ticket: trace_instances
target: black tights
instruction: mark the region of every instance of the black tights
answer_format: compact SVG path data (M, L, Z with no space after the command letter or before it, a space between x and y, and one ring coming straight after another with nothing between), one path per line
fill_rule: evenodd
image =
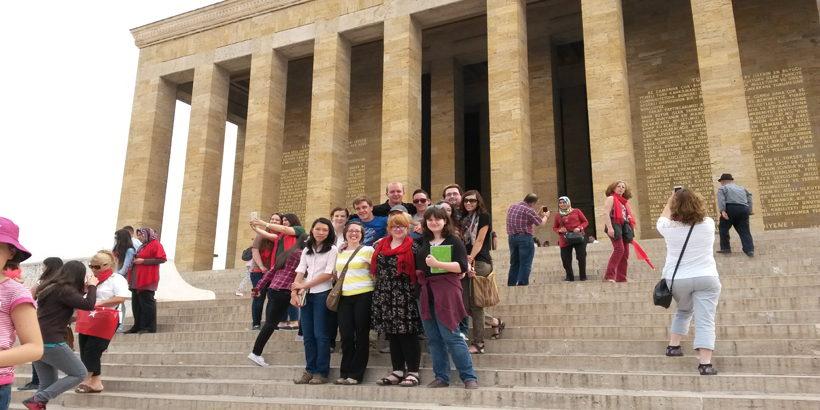
M420 345L417 334L414 333L410 334L387 334L390 346L390 353L392 365L394 371L404 371L405 369L409 372L417 373L419 371L421 351Z
M575 249L577 259L579 268L579 279L583 281L586 279L586 243L581 243L577 244L571 244L568 246L560 248L563 265L566 272L566 278L572 282L574 279L572 264L572 250Z

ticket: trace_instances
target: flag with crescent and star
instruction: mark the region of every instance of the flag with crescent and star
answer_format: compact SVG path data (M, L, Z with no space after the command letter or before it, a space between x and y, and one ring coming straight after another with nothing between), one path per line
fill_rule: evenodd
M119 313L117 309L97 306L93 311L88 311L78 310L77 313L76 329L77 333L99 337L108 340L112 340L119 322Z

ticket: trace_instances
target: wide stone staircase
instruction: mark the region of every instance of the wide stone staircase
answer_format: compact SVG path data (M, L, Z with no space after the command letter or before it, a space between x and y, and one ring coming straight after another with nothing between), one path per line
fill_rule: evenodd
M684 358L665 357L674 305L668 310L653 306L650 294L666 258L663 240L640 241L658 270L630 256L629 282L616 284L601 281L612 246L607 242L588 245L588 282L565 283L558 247L537 248L530 287L507 288L505 279L509 263L505 250L496 251L496 272L502 303L488 312L508 323L501 340L487 340L487 354L473 356L481 388L477 390L464 390L454 369L451 388L433 390L423 387L433 379L430 354L422 354L421 387L379 387L373 382L389 373L389 354L371 354L365 383L356 386L296 385L291 381L304 370L303 348L293 331L275 331L263 354L272 367L260 368L246 359L257 333L250 331L250 298L233 295L244 274L242 270L211 271L182 274L194 286L215 291L217 300L159 303L159 333L116 336L103 359L104 393L94 394L67 393L50 403L49 408L124 409L424 409L436 408L597 409L820 409L820 228L756 233L756 256L751 259L740 253L736 235L733 239L737 253L716 256L723 288L718 310L714 364L721 374L711 377L697 375L698 355L692 349L692 333L683 339ZM19 366L15 386L29 382L30 365ZM331 379L338 376L340 354L332 354ZM31 393L14 391L13 408Z

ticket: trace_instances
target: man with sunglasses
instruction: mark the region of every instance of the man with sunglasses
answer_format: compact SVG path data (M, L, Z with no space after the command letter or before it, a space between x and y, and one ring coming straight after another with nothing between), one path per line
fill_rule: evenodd
M416 214L417 211L413 203L403 203L404 191L403 184L399 182L392 182L387 185L385 193L388 199L382 204L373 206L372 211L373 216L384 217L389 216L390 210L395 206L404 206L411 215Z
M413 204L415 207L416 213L412 215L413 230L407 234L414 239L423 237L423 230L421 226L421 221L424 215L431 203L429 194L422 189L418 189L413 192Z

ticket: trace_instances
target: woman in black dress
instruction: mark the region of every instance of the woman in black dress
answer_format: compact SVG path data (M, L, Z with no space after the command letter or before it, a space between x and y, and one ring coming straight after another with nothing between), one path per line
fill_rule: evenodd
M410 223L403 214L396 214L389 217L387 225L388 236L380 241L371 261L371 272L376 281L372 305L372 328L378 332L386 334L390 344L390 352L393 371L390 375L378 381L379 385L397 385L411 387L419 384L419 371L421 351L417 335L423 331L415 293L416 279L414 253L418 253L420 245L408 236Z

